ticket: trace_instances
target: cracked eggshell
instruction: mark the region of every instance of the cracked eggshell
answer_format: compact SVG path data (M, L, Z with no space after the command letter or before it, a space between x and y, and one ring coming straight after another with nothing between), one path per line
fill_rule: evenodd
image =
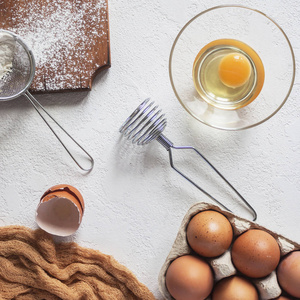
M51 234L59 236L68 236L74 233L79 228L84 212L84 201L80 192L73 186L65 184L61 184L49 188L42 196L36 211L36 222L40 228Z
M253 229L260 229L272 235L278 243L280 250L281 259L287 254L296 250L300 250L300 245L280 235L279 235L260 225L235 215L230 212L221 210L218 206L202 202L193 205L184 216L175 240L171 249L160 271L158 279L159 281L159 288L165 299L171 300L173 299L166 287L165 275L171 262L175 259L183 255L189 254L196 255L188 245L186 232L188 224L193 217L200 212L207 210L214 210L223 214L230 222L233 228L234 236L234 240L247 231ZM239 274L232 262L231 255L231 247L222 255L215 258L205 258L212 268L214 272L215 286L220 280ZM282 290L278 283L277 272L273 271L269 276L263 278L255 279L248 278L256 287L259 294L259 299L264 300L271 300L282 295ZM206 300L211 300L209 296Z

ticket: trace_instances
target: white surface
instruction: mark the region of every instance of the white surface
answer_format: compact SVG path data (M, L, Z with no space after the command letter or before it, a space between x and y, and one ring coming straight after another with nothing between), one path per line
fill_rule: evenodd
M294 48L298 68L300 43L299 28L300 5L298 0L238 1L227 2L223 1L170 0L166 1L113 1L109 2L112 68L97 76L92 92L45 95L37 97L54 116L85 146L95 159L95 169L89 174L85 174L78 169L25 98L0 104L0 204L0 225L19 224L35 228L35 210L44 191L55 184L68 183L80 190L86 202L86 208L81 227L75 235L69 238L84 246L93 248L114 256L117 260L127 266L160 299L157 280L158 273L171 247L183 217L192 203L209 200L169 167L167 151L156 142L144 147L135 146L121 139L118 130L122 123L143 99L149 96L162 108L169 121L164 134L177 145L194 145L217 167L258 211L258 223L299 243L300 233L298 228L300 207L300 129L299 78L297 74L294 88L287 102L275 116L258 127L238 132L226 132L210 128L198 122L186 113L175 97L170 85L168 71L168 58L173 41L181 27L194 15L207 8L220 4L238 3L261 10L277 21L284 29ZM188 168L195 166L192 161L184 165ZM238 207L234 208L236 213L240 212Z

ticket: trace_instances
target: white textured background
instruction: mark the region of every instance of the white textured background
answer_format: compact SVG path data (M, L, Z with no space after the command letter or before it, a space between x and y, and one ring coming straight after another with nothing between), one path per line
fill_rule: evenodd
M300 216L300 128L299 77L297 73L294 87L286 104L273 118L255 128L237 132L227 132L210 128L198 122L186 113L173 94L168 75L168 58L173 41L181 28L189 19L203 10L219 4L242 4L263 11L283 27L293 46L298 68L300 49L300 4L298 0L236 1L227 2L218 0L206 1L192 0L138 1L110 0L109 4L112 68L97 76L92 92L48 95L39 95L38 99L87 149L95 159L95 168L89 175L80 172L29 103L23 98L0 104L0 225L22 224L36 229L34 217L39 198L48 187L61 183L67 183L75 186L81 191L86 202L86 210L80 230L71 238L83 246L94 248L111 255L127 267L160 298L158 289L157 276L174 240L183 216L194 202L209 201L169 167L167 151L156 142L144 147L134 146L120 138L118 130L121 124L143 99L150 96L166 113L168 124L165 134L176 144L193 144L217 167L258 211L258 223L299 243L300 239L299 222ZM194 164L192 160L184 164L188 168ZM235 212L240 213L237 206Z

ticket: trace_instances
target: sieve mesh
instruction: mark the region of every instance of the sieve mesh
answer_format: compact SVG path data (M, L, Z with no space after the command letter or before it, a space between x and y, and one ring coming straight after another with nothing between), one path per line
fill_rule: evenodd
M13 58L12 63L12 69L5 74L0 80L0 100L10 100L16 98L25 92L29 87L32 82L34 76L35 68L35 64L34 59L32 54L26 45L15 35L9 32L5 31L6 34L10 34L14 38L15 42L15 46Z

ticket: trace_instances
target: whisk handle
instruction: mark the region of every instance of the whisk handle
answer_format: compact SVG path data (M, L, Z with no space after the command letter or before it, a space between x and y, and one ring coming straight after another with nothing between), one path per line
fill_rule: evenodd
M29 101L53 133L70 156L80 169L81 169L88 172L92 170L94 165L94 160L90 154L68 133L57 121L53 118L39 102L34 98L30 92L26 91L24 94ZM75 157L66 145L58 135L57 133L47 120L51 121L50 120L50 119L54 122L63 133L85 154L86 154L90 162L90 166L87 168L82 166Z
M218 205L222 207L226 210L230 212L232 212L231 210L214 197L205 190L202 188L192 180L186 175L177 168L175 166L173 161L172 148L169 148L168 153L169 151L169 158L171 167L179 174L188 181L192 184L204 194L217 203Z
M176 167L174 163L173 158L172 150L192 150L194 151L209 165L219 176L236 194L245 204L252 212L253 216L253 220L254 222L257 218L257 214L255 210L249 203L233 186L205 157L195 148L191 146L174 146L172 142L166 137L162 134L156 139L167 151L168 151L169 155L170 164L173 169L184 178L191 183L203 193L217 203L222 207L231 212L231 210L202 188Z

